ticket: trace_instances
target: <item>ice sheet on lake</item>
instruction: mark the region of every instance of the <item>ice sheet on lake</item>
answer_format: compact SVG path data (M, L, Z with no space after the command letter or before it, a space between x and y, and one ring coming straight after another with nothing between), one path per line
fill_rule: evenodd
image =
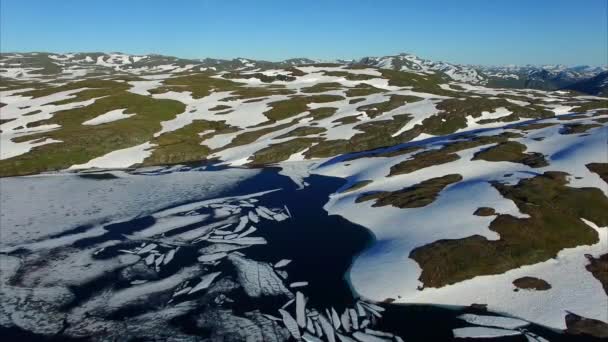
M211 284L221 273L222 272L212 272L214 273L207 274L201 277L201 279L199 283L193 288L187 293L189 294L193 294L197 292L208 288Z
M245 258L235 254L231 254L228 259L236 268L239 281L247 294L251 297L257 298L263 296L284 296L290 298L294 297L292 292L287 289L280 278L269 264L259 262Z
M472 314L464 314L457 317L471 324L503 328L508 329L514 329L528 325L530 323L519 319L497 316L478 315Z
M501 329L497 328L481 327L465 327L461 328L453 329L453 333L455 338L493 338L507 336L521 335L521 332L512 330Z
M236 186L241 181L256 174L256 170L233 169L217 172L196 171L172 173L155 176L136 175L120 172L114 172L118 179L92 180L82 178L75 174L42 175L26 177L1 178L2 197L0 195L2 237L0 247L6 247L42 239L79 227L128 218L152 213L177 202L195 200L213 195ZM66 222L66 214L71 218Z

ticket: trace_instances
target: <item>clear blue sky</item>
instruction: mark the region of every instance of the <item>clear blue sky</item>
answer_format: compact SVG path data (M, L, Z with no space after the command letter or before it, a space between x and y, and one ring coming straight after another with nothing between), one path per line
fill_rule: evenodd
M207 0L0 0L0 48L1 52L18 51L45 51L58 52L81 51L118 51L130 53L157 53L191 58L206 57L226 58L241 57L276 60L293 57L334 58L353 58L409 52L428 58L458 63L481 64L583 64L598 65L607 63L607 0L451 0L437 1L377 0L325 1Z

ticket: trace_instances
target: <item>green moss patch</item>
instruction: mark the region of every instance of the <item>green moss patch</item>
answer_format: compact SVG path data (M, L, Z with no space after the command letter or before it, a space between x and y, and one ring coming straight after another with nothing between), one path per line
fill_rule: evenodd
M496 213L494 209L489 207L478 207L473 214L477 216L491 216L496 215Z
M59 124L61 129L24 136L14 139L17 142L49 138L62 141L61 143L56 143L35 147L28 153L0 161L0 176L21 175L64 169L72 165L85 163L90 160L113 151L138 145L151 140L154 133L161 129L160 122L172 119L178 114L185 110L185 105L179 101L154 99L150 97L126 92L121 92L97 100L90 106L57 112L51 119L41 121L38 123ZM138 114L125 119L94 126L82 125L83 122L110 111L123 108L129 113Z
M460 157L455 153L460 151L489 144L506 142L510 138L521 136L510 132L505 132L498 135L492 136L476 136L470 137L466 140L451 142L444 145L439 149L424 151L416 154L411 158L392 166L390 170L389 176L410 173L430 166L448 163L459 159Z
M259 129L245 132L237 135L225 148L228 148L245 145L256 141L263 136L282 129L292 126L296 122L294 121L283 124Z
M551 285L544 280L536 277L525 276L514 280L513 285L518 289L532 290L541 291L545 291L551 289Z
M362 123L353 128L363 131L348 139L344 139L323 141L313 146L305 153L306 157L311 158L318 157L323 158L351 152L358 152L396 145L402 142L400 138L390 136L396 132L411 119L409 115L396 115L389 119Z
M232 108L231 106L223 105L218 105L208 109L211 111L220 111L229 109L233 109Z
M364 158L387 157L393 157L412 153L418 151L423 148L420 146L407 146L402 148L394 149L387 151L380 151L367 153L347 158L348 161L353 160Z
M570 335L583 335L580 337L592 336L600 339L604 339L608 338L608 324L599 320L582 317L570 312L568 312L565 318L566 326L567 326L566 333Z
M325 76L341 77L347 79L345 80L354 81L363 81L377 78L380 76L375 76L364 74L352 73L345 71L324 71Z
M151 141L157 145L150 156L144 160L143 165L162 165L195 162L205 160L211 152L210 148L201 143L210 136L201 137L200 133L210 130L214 132L211 135L233 132L237 129L230 127L223 122L219 122L202 120L195 120L190 124L177 130L165 133Z
M332 116L337 112L337 108L333 107L321 107L310 110L309 109L310 115L314 120L321 120Z
M192 93L193 98L198 99L207 96L212 92L223 91L232 91L234 96L222 100L227 101L238 99L245 99L263 97L282 94L284 95L293 94L293 91L280 87L248 87L244 84L231 81L227 79L213 77L212 73L197 73L199 74L188 75L165 79L162 86L152 89L148 92L155 94L165 93L169 91L182 92L188 91Z
M263 114L273 122L288 118L304 112L308 110L308 105L312 103L323 103L343 100L343 97L334 95L316 95L312 96L297 96L284 100L277 101L269 103L270 109Z
M596 258L590 255L587 255L587 260L588 258L589 264L585 266L587 270L592 273L595 278L601 283L603 288L608 296L608 253L600 256Z
M107 180L116 179L121 178L111 173L82 173L77 175L79 176L79 177L84 179L99 180Z
M575 123L573 124L567 124L563 125L562 129L560 129L560 134L566 134L564 135L573 134L578 134L585 133L591 129L594 128L603 126L600 124L589 124Z
M406 95L390 95L389 100L383 102L370 104L357 108L358 111L362 111L366 113L370 118L374 118L392 110L396 109L408 103L416 102L422 100L422 98Z
M326 132L326 129L322 127L299 127L289 132L279 136L275 138L277 139L281 139L291 137L298 137L303 136L320 134L321 133Z
M130 88L129 84L108 80L92 79L85 80L74 82L59 86L46 87L32 90L19 94L25 96L30 96L33 98L37 98L51 95L56 93L84 88L89 88L73 95L73 97L69 99L53 102L52 105L60 105L73 102L78 102L119 93Z
M553 116L553 113L541 107L532 105L526 106L522 106L514 104L504 99L499 99L484 97L468 97L464 98L457 98L444 100L438 103L435 107L442 112L426 119L422 122L424 133L435 135L444 135L456 132L459 129L467 128L467 116L477 117L481 117L482 112L493 112L497 109L503 107L511 111L513 114L499 118L482 120L478 123L485 124L495 122L506 122L515 121L524 118L544 118Z
M519 163L535 168L542 167L549 165L543 155L539 153L524 153L526 149L526 146L518 142L512 141L503 142L474 154L473 160L483 160L495 162L504 161Z
M569 104L572 105L578 105L577 107L573 108L570 112L576 113L585 112L598 109L603 109L608 108L608 99L600 99L602 100L596 99L598 100L591 100L581 103Z
M587 168L591 171L599 175L604 181L604 182L608 183L608 163L591 163L586 165Z
M256 166L277 163L288 159L293 154L306 150L313 144L320 140L317 138L296 138L291 140L271 145L258 151L252 156L250 164Z
M428 205L435 201L441 191L451 184L458 182L462 180L462 176L458 174L450 174L444 176L426 180L414 185L397 191L387 192L378 192L359 196L356 200L357 203L366 201L375 200L373 207L380 207L390 205L399 208L414 208L423 207Z
M385 92L385 90L374 87L374 86L362 83L352 88L349 88L345 93L347 97L351 97L366 96L373 94Z
M301 92L306 93L320 93L329 91L333 91L342 89L344 87L339 83L332 82L330 83L318 83L312 86L303 88L302 87Z
M448 79L439 74L425 75L421 75L409 72L385 69L381 69L382 77L389 80L389 85L401 87L410 87L415 91L431 93L444 96L454 96L458 93L442 89L439 84L447 83Z
M519 130L524 132L541 129L558 125L557 123L544 123L540 122L542 123L534 123L518 125L509 128L512 129Z
M600 124L603 124L608 123L608 117L604 117L602 118L598 118L594 119L594 121Z
M462 239L442 240L417 248L411 252L410 257L416 261L422 269L420 280L426 287L440 287L455 283L481 275L500 274L515 268L545 261L556 256L561 249L594 244L600 241L596 232L579 219L584 218L603 226L608 224L608 198L597 188L577 188L567 187L566 173L546 172L544 174L528 179L522 180L514 186L498 183L492 185L506 198L513 201L521 212L531 216L527 218L519 218L509 215L498 215L491 223L489 228L500 236L500 240L488 240L484 237L476 235Z
M351 116L347 116L336 119L331 122L334 123L338 123L341 125L353 124L359 122L359 118L357 117L360 115L349 115Z
M374 181L370 180L361 180L363 181L358 181L354 183L342 191L344 193L355 191L364 187L372 183Z
M563 115L559 117L558 116L558 120L563 121L568 121L582 119L587 118L587 115L581 114L577 115Z
M292 76L285 74L279 74L271 76L270 75L266 75L262 73L252 73L244 74L237 72L230 72L222 75L223 78L230 79L248 79L255 78L259 80L264 83L271 83L277 81L281 81L290 82L295 80L296 78Z

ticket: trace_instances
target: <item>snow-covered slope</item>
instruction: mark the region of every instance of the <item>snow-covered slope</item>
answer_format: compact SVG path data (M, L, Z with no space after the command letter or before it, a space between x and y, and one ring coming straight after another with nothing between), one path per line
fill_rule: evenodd
M587 268L592 258L598 258L606 252L608 216L600 211L608 208L606 177L593 168L593 163L608 165L606 126L597 125L608 116L584 116L570 120L548 119L525 125L512 125L459 136L426 140L346 158L335 158L312 168L312 172L349 179L342 191L332 196L325 209L371 229L376 239L376 243L356 259L351 270L351 279L354 287L361 295L379 301L391 298L404 303L438 303L449 305L487 304L488 309L516 316L555 328L565 329L567 312L607 322L605 283L600 282ZM550 190L544 186L535 188L542 193L536 196L509 197L501 184L519 189L529 185L525 180L551 179L550 172L565 172L565 188L573 195L578 191L594 191L599 200L595 218L583 214L590 203L572 204L563 209L572 211L572 220L579 222L578 239L588 233L592 238L588 241L571 244L553 255L536 260L531 254L539 253L544 247L530 245L520 260L503 272L495 268L504 256L485 249L506 248L505 254L513 258L518 245L528 243L514 238L510 229L531 229L522 237L529 240L532 234L543 234L542 229L556 230L552 234L560 234L547 216L544 229L533 224L540 212L529 210L530 206L540 207L544 215L552 215L550 207L559 208L559 195L555 192L544 200ZM548 289L518 289L513 282L522 277L540 278L550 284ZM508 151L501 155L486 153L497 146L521 144L527 156L515 159ZM569 134L568 127L591 125L591 130L577 134ZM426 183L450 175L458 176L441 186ZM508 220L521 223L520 228L501 226ZM467 254L468 264L462 264L458 249ZM379 193L390 194L381 200L371 195ZM534 157L543 159L542 163L527 163ZM492 208L486 213L480 213L480 208ZM442 250L438 255L431 254L433 249ZM452 264L458 265L454 270L446 265ZM451 244L444 250L442 243ZM474 265L487 263L488 267ZM448 273L452 279L444 278Z
M367 57L360 60L357 63L381 68L412 72L423 74L432 74L438 72L444 73L452 80L456 81L474 83L483 83L485 79L476 69L468 66L459 65L443 62L437 62L421 58L415 55L405 53L395 56L373 57Z

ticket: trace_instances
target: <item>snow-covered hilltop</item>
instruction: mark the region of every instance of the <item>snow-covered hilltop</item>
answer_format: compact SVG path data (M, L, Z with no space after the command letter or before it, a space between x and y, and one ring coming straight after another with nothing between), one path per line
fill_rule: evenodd
M480 74L475 68L467 66L459 65L443 62L437 62L421 58L412 54L401 54L396 56L374 57L367 57L358 61L359 64L369 65L374 67L425 74L433 74L437 72L443 73L453 80L463 82L479 84L485 82L485 77Z

